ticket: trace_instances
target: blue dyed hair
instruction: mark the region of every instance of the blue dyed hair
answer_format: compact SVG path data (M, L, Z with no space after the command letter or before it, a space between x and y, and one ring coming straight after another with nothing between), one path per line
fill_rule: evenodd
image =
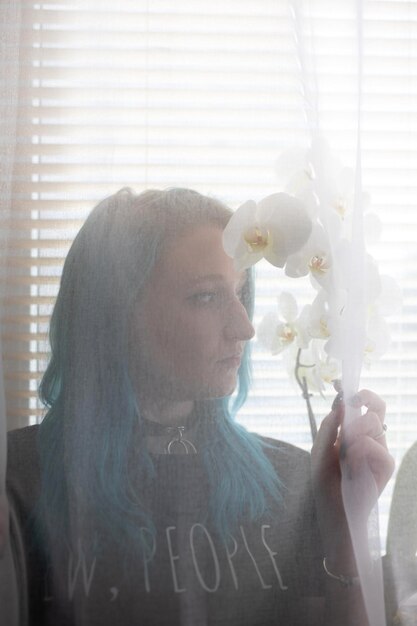
M147 510L141 496L131 484L129 466L133 440L139 441L135 454L135 467L144 485L152 484L155 474L153 462L140 435L142 419L129 372L129 321L132 310L165 244L188 226L215 224L223 229L230 218L232 212L218 201L187 189L153 190L137 195L128 189L123 189L99 204L91 213L75 239L66 259L59 292L50 323L51 358L40 386L40 397L48 409L38 431L42 477L41 512L53 541L71 540L81 527L85 530L91 520L100 520L103 530L116 540L146 548L142 527L154 532L152 512ZM280 481L265 452L265 445L259 437L249 433L234 421L236 413L246 399L250 381L250 347L247 343L238 376L237 395L201 403L215 419L199 420L205 442L202 455L211 487L209 516L217 531L225 540L242 519L255 519L267 511L269 500L280 500ZM253 311L253 281L249 270L242 300L251 318Z

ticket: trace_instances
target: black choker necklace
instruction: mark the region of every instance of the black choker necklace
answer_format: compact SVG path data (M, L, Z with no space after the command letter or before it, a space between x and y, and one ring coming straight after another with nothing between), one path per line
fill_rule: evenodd
M169 454L174 454L176 449L178 450L178 446L184 450L185 450L185 454L197 454L197 450L194 444L186 438L184 437L184 433L190 429L197 421L197 414L193 411L189 417L180 425L165 425L151 420L143 419L142 422L144 427L145 435L154 436L170 435L172 437L165 447L164 453Z

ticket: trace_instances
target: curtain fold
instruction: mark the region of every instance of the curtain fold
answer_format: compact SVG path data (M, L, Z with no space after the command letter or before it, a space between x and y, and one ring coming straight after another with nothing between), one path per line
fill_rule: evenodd
M4 320L9 292L9 267L10 219L12 204L13 171L15 166L17 117L19 108L19 94L21 22L21 1L3 1L0 5L0 89L1 93L0 106L0 448L0 523L3 527L0 531L2 541L0 563L0 588L1 624L13 626L25 624L24 612L19 611L19 592L14 564L16 555L12 550L9 535L5 535L7 528L17 530L16 526L8 520L9 516L13 519L13 513L9 509L5 494L5 474L7 459L7 437L6 402L5 393L7 384L4 377L3 356Z

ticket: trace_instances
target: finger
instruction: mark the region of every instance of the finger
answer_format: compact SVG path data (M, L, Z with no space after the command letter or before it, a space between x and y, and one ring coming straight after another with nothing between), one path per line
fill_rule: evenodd
M381 425L381 421L377 413L369 410L364 415L355 419L342 429L342 440L345 446L348 447L353 444L356 439L363 436L368 436L374 439L380 445L387 447L385 436L385 432Z
M381 422L383 423L385 417L386 409L386 405L382 398L373 392L367 389L363 389L358 392L354 397L350 403L359 408L361 406L365 406L371 411L376 413L379 417Z
M312 461L315 462L321 461L329 456L330 452L333 448L338 436L338 431L343 415L343 406L339 406L330 412L322 421L314 442L311 452Z
M356 440L349 448L346 454L346 461L348 465L350 474L352 478L358 477L368 466L372 473L378 488L378 492L381 493L391 476L394 470L395 464L393 457L389 454L385 448L372 438L367 435Z
M334 399L331 408L332 410L336 410L338 407L343 401L344 393L343 395L343 390L339 390Z

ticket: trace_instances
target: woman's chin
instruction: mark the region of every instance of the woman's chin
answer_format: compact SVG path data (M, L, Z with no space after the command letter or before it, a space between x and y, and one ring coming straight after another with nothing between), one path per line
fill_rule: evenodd
M220 398L225 397L231 395L235 391L237 384L237 371L224 376L221 381L211 387L210 392L210 398Z

